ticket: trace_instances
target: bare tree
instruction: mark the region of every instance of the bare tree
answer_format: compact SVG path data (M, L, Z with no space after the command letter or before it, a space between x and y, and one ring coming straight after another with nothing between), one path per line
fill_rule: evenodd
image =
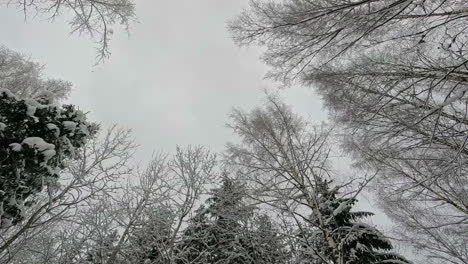
M174 250L187 218L191 215L194 204L198 202L206 187L217 176L214 172L215 157L202 147L189 147L185 149L177 148L176 154L170 160L167 155L162 153L156 154L144 170L133 170L119 176L112 185L112 189L98 196L94 196L82 203L80 209L66 219L59 219L51 232L44 232L37 236L35 240L31 240L30 247L22 247L22 252L31 257L33 263L129 263L148 261L155 257L156 251L160 258L174 262L176 257ZM36 241L48 241L56 239L55 243L46 243L40 244ZM36 262L40 259L50 258L49 262ZM40 252L49 252L46 256Z
M130 23L134 18L135 14L135 8L133 0L36 0L7 0L7 6L14 6L23 11L27 18L31 12L47 16L52 22L55 18L64 13L72 17L69 21L72 33L85 34L89 35L97 44L97 57L99 61L106 58L110 55L109 48L109 43L115 27L119 25L128 30Z
M214 183L219 176L216 170L216 156L201 146L193 147L189 146L185 149L177 147L175 156L169 165L176 181L174 185L173 205L176 210L176 218L174 224L172 235L168 244L169 247L167 259L174 262L177 256L175 250L182 231L184 226L192 215L195 209L196 204L200 202L202 195L207 193L207 189L209 185Z
M300 242L310 245L309 241L298 241L296 234L297 229L301 230L307 227L308 217L314 209L319 207L313 202L317 179L328 178L329 174L328 147L325 143L328 136L328 131L306 134L306 128L308 124L290 111L285 105L270 97L266 109L257 108L248 114L236 108L232 113L230 126L241 139L241 144L236 145L232 144L228 145L228 163L240 169L240 175L244 175L245 179L253 191L251 198L261 204L267 204L271 208L278 208L283 218L283 231L290 239L290 248L294 249Z
M374 248L379 250L379 242L383 250L392 250L391 243L384 239L377 243L384 236L374 228L353 220L373 214L364 212L350 212L351 207L356 201L356 197L370 179L364 178L360 186L352 186L350 182L341 183L332 172L330 157L331 129L324 126L312 126L289 110L285 105L271 96L263 110L258 108L247 114L239 110L233 112L231 126L242 141L236 145L228 145L228 163L240 167L240 172L251 185L254 191L253 199L278 209L291 219L293 224L299 231L300 235L294 239L304 246L305 254L310 256L317 263L378 263L384 259L386 263L408 263L404 258L390 253L374 252L369 248L365 250L358 245L368 243L375 243ZM368 237L375 237L376 241L364 242ZM356 238L359 242L352 242ZM311 236L305 234L312 232ZM342 219L354 219L351 221Z
M239 44L257 43L266 45L265 61L273 67L272 76L288 84L292 80L296 79L317 89L331 111L333 120L341 125L345 148L354 156L361 167L379 173L374 185L380 204L402 228L396 232L399 238L425 253L431 262L467 263L467 197L466 146L467 104L465 95L468 88L466 20L468 12L466 1L418 1L412 0L378 1L292 0L281 3L253 1L250 9L233 22L230 27Z
M270 96L266 109L257 108L248 114L238 109L234 110L231 117L232 121L229 125L242 140L242 145L228 144L228 162L232 165L240 166L247 171L240 171L258 188L266 199L262 201L274 205L279 202L281 206L292 206L292 205L281 204L292 199L294 206L304 205L303 199L313 193L317 182L323 179L329 179L331 168L329 158L330 148L327 143L330 136L330 130L325 127L313 126L290 111L285 105ZM310 208L314 207L312 200L308 201Z
M467 105L465 95L468 86L465 75L463 57L445 56L435 53L430 56L419 51L415 53L405 53L383 57L371 56L358 58L339 67L325 67L307 75L306 81L316 86L334 115L335 120L345 128L343 137L345 142L345 148L355 155L359 164L366 168L378 170L381 176L375 184L380 203L392 218L405 227L405 232L399 232L399 237L420 249L427 251L428 257L436 262L442 260L457 263L468 263L466 245L468 213L467 186L468 179L465 167L467 157L466 146Z
M43 252L52 251L53 257L49 263L101 263L126 263L122 253L127 247L128 238L143 218L145 210L155 203L160 203L167 199L166 186L160 185L161 179L165 176L164 155L158 155L152 160L148 168L142 171L134 170L119 176L112 185L112 189L107 192L86 201L81 206L70 218L64 221L60 220L51 234L43 234L50 239L55 240L55 244L45 245ZM37 249L32 251L26 248L26 252L32 255L33 263L44 263L38 262ZM35 242L31 242L34 246L38 246Z
M46 190L36 195L34 205L26 211L24 221L1 232L0 255L0 263L19 263L29 255L33 255L37 261L44 258L54 260L46 263L52 263L68 254L72 254L72 250L66 250L61 245L57 245L61 240L57 237L48 237L47 233L54 235L61 232L71 232L70 224L76 222L76 214L80 215L82 210L88 206L92 200L97 200L107 196L115 190L117 181L124 175L128 174L130 168L128 163L133 153L134 145L130 137L129 131L114 128L109 129L102 139L97 138L88 142L86 146L79 151L79 159L75 161L70 160L69 165L61 174L60 181L47 183ZM49 244L37 242L43 240L48 240L50 244L48 250L42 250ZM55 252L50 255L43 255L47 252ZM78 239L78 236L73 236L73 239ZM60 263L71 263L65 261Z
M68 98L71 88L71 83L58 79L45 78L43 75L43 66L36 62L32 61L23 55L0 45L0 88L9 90L18 97L23 98L30 98L37 99L45 96L49 100L53 99L60 100Z
M309 73L320 65L329 63L337 58L344 59L360 58L362 52L393 50L398 47L406 47L406 51L414 52L422 47L426 50L425 55L433 53L443 59L450 54L463 60L465 50L464 45L466 38L464 32L468 8L466 2L458 0L417 1L413 0L364 0L360 1L330 0L309 1L305 0L292 0L280 2L253 0L249 9L232 21L229 26L237 43L242 44L255 43L268 46L264 58L267 63L273 67L272 75L285 82Z
M131 232L140 226L144 226L150 223L144 222L150 219L144 217L151 211L162 205L170 200L172 195L171 191L172 187L170 183L170 176L166 158L161 156L151 163L145 177L141 178L139 188L136 189L135 202L125 205L127 217L122 234L120 238L118 246L109 259L108 263L116 263L117 255L122 253L116 250L122 250L128 241ZM167 219L170 227L171 225L171 219Z

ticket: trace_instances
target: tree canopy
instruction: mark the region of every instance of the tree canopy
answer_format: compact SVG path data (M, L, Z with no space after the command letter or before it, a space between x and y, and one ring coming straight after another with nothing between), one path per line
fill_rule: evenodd
M350 154L361 169L376 172L378 176L372 185L381 206L400 227L394 234L401 240L418 249L422 249L429 260L466 263L468 259L466 248L467 200L466 143L467 105L466 94L468 84L466 23L468 6L466 1L454 0L417 1L413 0L366 0L362 1L328 0L309 1L305 0L269 1L251 1L250 8L234 19L229 26L235 41L241 45L260 45L266 48L262 58L272 68L269 76L281 82L287 86L295 82L312 87L323 99L332 120L339 128L344 149Z

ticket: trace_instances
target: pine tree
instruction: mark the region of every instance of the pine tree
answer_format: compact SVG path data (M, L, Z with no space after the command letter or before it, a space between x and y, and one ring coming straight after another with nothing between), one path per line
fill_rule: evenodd
M216 243L215 239L211 230L212 223L209 221L207 212L205 207L202 205L196 212L195 216L190 220L190 224L183 233L182 240L177 249L176 264L188 264L190 263L197 264L209 263L211 249Z
M351 211L352 207L356 204L357 200L354 198L339 198L339 187L332 188L329 186L330 182L325 181L318 189L318 202L319 206L318 211L322 217L319 219L315 217L311 217L311 225L320 228L312 231L309 235L309 241L313 241L308 250L312 257L310 263L325 263L324 258L333 263L342 264L373 264L386 263L401 264L410 262L397 254L391 252L393 247L390 241L384 237L382 233L375 228L360 221L362 219L373 215L373 213L360 211Z
M146 215L145 219L143 219L141 227L133 231L129 241L128 249L126 253L128 260L136 264L155 263L168 263L168 258L167 254L168 250L168 243L172 234L171 226L173 221L173 211L167 207L159 207L154 209Z
M243 263L252 263L249 254L243 244L247 240L246 235L247 222L249 218L253 213L253 208L246 205L243 200L246 192L241 184L225 177L221 188L213 190L213 195L207 201L208 206L200 208L192 224L185 233L186 239L183 247L184 256L181 257L182 263L224 263L228 264Z
M258 215L253 222L253 230L248 233L248 241L245 242L248 246L248 250L251 254L253 263L260 264L276 264L287 263L287 261L290 256L286 249L283 239L274 225L268 215Z
M222 188L215 190L214 194L208 201L209 205L207 209L209 215L214 219L214 223L211 229L217 245L211 253L211 260L215 263L223 262L228 263L249 263L249 255L243 244L246 232L247 222L249 218L253 213L253 208L249 207L244 203L245 189L237 182L228 179L224 179Z
M25 209L33 203L33 196L41 191L45 185L53 183L59 176L60 170L64 168L66 159L73 159L76 153L75 149L83 146L88 138L92 137L97 130L96 126L88 122L84 113L76 109L71 105L58 106L45 99L21 99L5 89L0 89L0 96L0 229L16 224L22 220Z
M128 249L126 252L127 259L136 264L155 263L153 264L162 263L168 263L168 244L172 234L173 212L171 208L163 206L159 206L146 213L140 227L133 231L129 240Z
M198 210L189 227L185 230L182 243L179 247L179 252L178 256L180 264L191 263L223 263L228 264L283 263L284 254L280 240L272 226L270 219L266 216L261 216L255 220L254 215L254 207L245 204L246 189L237 181L225 178L222 187L214 190L213 195L207 201L207 207L203 206Z

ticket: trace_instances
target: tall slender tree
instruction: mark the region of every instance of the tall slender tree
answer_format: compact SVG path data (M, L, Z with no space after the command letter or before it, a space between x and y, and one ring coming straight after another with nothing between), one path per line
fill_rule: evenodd
M351 153L360 167L379 173L374 185L375 192L381 206L400 228L394 232L398 238L426 254L428 262L468 263L467 243L468 205L467 199L468 173L466 169L468 158L467 143L467 105L466 94L468 90L467 51L468 36L466 32L468 5L466 1L456 0L366 0L358 1L336 0L303 0L271 1L253 0L250 7L229 25L236 41L241 45L254 44L265 46L264 61L272 67L271 76L287 85L296 80L315 89L323 98L332 118L342 129L344 148Z
M241 138L241 143L230 145L228 151L231 164L239 169L241 173L254 189L252 198L289 215L299 233L295 244L297 249L296 259L308 259L312 256L313 263L339 264L350 263L408 263L402 257L386 252L392 249L391 244L375 229L358 221L361 218L372 214L364 212L351 212L350 210L362 188L358 186L349 192L351 184L333 173L332 165L329 159L331 150L330 129L326 127L320 128L312 126L295 114L283 103L276 98L270 97L265 107L255 109L248 113L238 110L234 111L231 126ZM332 186L329 183L334 176L343 183ZM348 193L340 193L347 185ZM369 180L364 178L364 184Z

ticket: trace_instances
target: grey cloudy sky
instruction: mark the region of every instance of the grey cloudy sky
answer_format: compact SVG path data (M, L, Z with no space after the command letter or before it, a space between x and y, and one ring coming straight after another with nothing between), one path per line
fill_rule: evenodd
M226 29L226 22L247 6L247 1L217 0L149 1L136 1L138 22L132 24L130 36L122 31L117 31L111 43L112 57L100 65L94 67L95 59L94 44L84 36L70 35L68 25L59 20L52 24L42 17L30 18L25 22L22 11L12 8L0 8L0 44L32 56L36 60L45 64L48 75L71 81L74 85L74 90L69 101L90 112L93 119L108 125L114 123L133 129L137 141L141 146L138 156L146 157L155 149L172 150L175 144L201 144L220 151L231 134L225 126L227 115L233 106L249 108L262 102L264 97L262 89L276 87L262 78L267 69L260 60L258 50L236 47L232 41ZM293 105L295 110L322 121L325 117L319 100L310 89L296 87L282 92L287 103Z

